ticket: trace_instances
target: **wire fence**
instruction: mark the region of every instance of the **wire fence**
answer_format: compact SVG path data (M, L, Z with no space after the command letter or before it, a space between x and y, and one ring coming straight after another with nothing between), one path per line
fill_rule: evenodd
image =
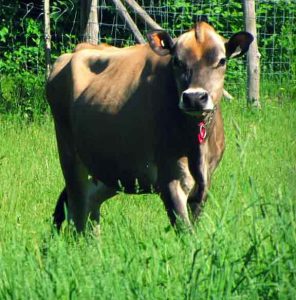
M295 83L296 63L296 0L258 0L256 2L259 51L261 55L261 69L262 79L274 78L278 80L289 80ZM169 31L173 36L177 36L190 28L199 17L206 16L209 22L213 24L217 31L227 38L234 32L243 30L243 11L241 0L228 1L222 0L141 0L137 1L158 24ZM43 38L42 24L43 20L43 5L32 2L27 3L23 2L18 9L18 14L23 16L15 20L14 26L19 26L19 37L10 37L0 27L0 58L6 63L8 59L17 59L22 60L20 66L34 72L38 73L44 69L44 55L42 46ZM62 1L54 1L51 7L51 26L53 59L63 52L69 52L80 39L79 34L79 0L66 0ZM99 20L99 42L106 42L120 47L135 44L135 39L126 22L121 17L111 0L99 0L98 10ZM245 80L245 63L237 61L234 67L230 66L230 71L228 75L229 81L236 85ZM144 35L150 29L132 9L128 8L130 15ZM0 8L9 15L10 11L15 11L15 7L9 4ZM19 40L23 41L21 48Z
M291 1L271 0L258 0L256 3L256 16L258 35L259 50L261 54L261 70L262 78L281 78L285 80L289 79L295 82L296 38L296 0ZM148 6L146 1L138 1L153 19L161 26L167 29L173 36L177 36L190 28L191 24L202 16L205 16L223 36L228 37L234 32L243 30L244 26L242 1L211 1L205 0L199 1L195 1L194 5L190 5L190 1L177 1L181 5L174 6L169 4L176 3L176 1L171 1L151 0ZM129 29L127 24L120 17L117 10L108 1L102 0L100 6L100 40L106 42L119 46L130 44L134 44L135 40ZM143 33L147 32L149 28L147 24L143 24L137 14L131 8L129 10L133 18ZM231 78L237 75L238 69L242 70L241 75L245 73L241 63L235 68L231 69L228 76ZM240 76L241 80L245 80L244 76ZM110 20L110 14L113 16Z

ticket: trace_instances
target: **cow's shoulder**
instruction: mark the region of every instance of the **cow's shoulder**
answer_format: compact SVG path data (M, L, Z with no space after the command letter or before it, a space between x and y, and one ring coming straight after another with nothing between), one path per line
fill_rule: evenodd
M107 51L95 49L85 48L73 53L70 64L71 71L71 75L73 87L73 95L74 99L78 99L81 94L84 91L88 88L97 76L104 72L106 68L109 64L110 56Z

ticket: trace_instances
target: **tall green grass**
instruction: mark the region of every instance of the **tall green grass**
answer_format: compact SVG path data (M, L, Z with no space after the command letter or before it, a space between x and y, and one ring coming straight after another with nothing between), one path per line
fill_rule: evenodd
M210 195L196 228L197 235L176 235L169 225L163 206L157 195L131 196L120 194L102 206L101 235L95 238L89 230L85 235L77 236L67 230L58 235L51 226L51 215L63 183L55 144L52 120L48 117L41 118L34 122L23 121L19 118L1 115L0 121L0 299L208 299L295 299L296 291L296 135L296 102L290 98L283 100L271 92L262 99L262 109L258 111L246 109L244 101L236 100L230 103L223 102L224 119L226 134L226 150L225 155L213 179Z

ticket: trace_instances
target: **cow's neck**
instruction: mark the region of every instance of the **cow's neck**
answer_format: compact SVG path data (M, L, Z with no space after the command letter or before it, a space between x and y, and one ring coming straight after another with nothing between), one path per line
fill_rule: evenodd
M184 133L186 130L186 139L189 143L189 147L192 148L190 147L196 148L196 146L199 146L205 144L210 137L211 137L213 129L215 125L215 120L218 108L215 107L213 111L209 113L205 116L201 117L190 116L184 115Z

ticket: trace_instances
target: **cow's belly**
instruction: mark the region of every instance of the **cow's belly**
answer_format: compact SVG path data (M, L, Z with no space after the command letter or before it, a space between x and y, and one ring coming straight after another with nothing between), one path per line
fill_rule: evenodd
M148 192L156 188L157 176L157 171L155 155L157 151L151 122L144 120L144 116L141 118L137 115L126 118L115 118L97 113L92 111L84 116L80 113L75 119L75 124L73 124L73 129L75 144L79 156L93 177L109 186L121 189L128 193L139 192Z
M93 163L87 166L91 175L96 179L100 180L108 186L113 187L124 192L131 193L139 193L143 192L148 193L154 191L158 188L156 186L157 180L157 168L155 163L149 162L139 161L127 163L129 159L125 159L125 161L117 161L113 159L103 159L99 158L93 160Z

